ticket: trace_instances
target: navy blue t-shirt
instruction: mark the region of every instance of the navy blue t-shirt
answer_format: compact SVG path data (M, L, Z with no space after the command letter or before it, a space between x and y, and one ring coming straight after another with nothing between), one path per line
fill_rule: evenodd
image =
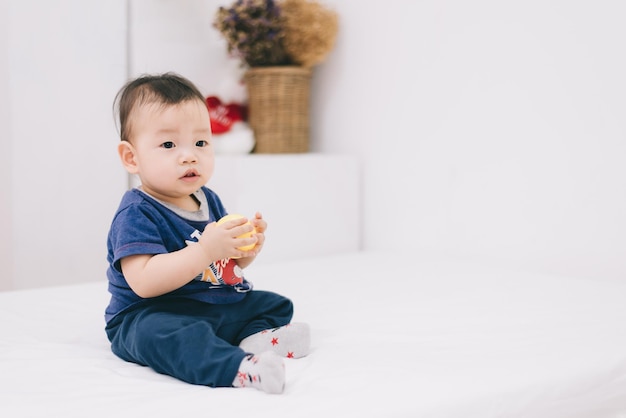
M140 303L152 300L176 297L182 297L215 304L233 303L242 300L246 292L251 290L252 286L244 277L234 260L227 259L212 263L207 269L181 288L161 296L146 299L142 298L132 291L121 271L120 260L126 256L145 254L155 255L177 251L187 246L187 242L196 242L207 224L217 220L227 214L217 194L205 187L201 187L208 204L209 220L198 221L185 218L139 190L135 189L126 192L114 217L107 240L109 266L107 273L111 298L105 313L105 319L107 323L118 314Z

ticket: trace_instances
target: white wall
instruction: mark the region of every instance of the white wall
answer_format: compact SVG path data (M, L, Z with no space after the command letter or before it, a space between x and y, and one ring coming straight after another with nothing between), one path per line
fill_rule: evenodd
M106 259L106 235L110 221L126 184L126 178L116 156L115 147L118 141L113 121L112 102L115 94L126 78L126 2L122 0L106 1L58 0L12 0L3 3L3 17L9 24L1 26L9 35L0 45L0 56L8 56L8 72L9 88L0 83L8 109L2 109L3 120L10 114L9 131L3 130L3 143L8 139L10 152L2 152L2 163L8 162L8 188L3 175L3 201L10 202L11 208L2 208L3 213L8 212L12 230L2 236L3 246L11 246L14 270L12 288L22 288L105 279Z
M128 0L130 17L129 40L130 49L129 72L133 77L145 73L157 73L171 71L177 72L193 81L205 95L214 94L224 98L225 93L233 91L232 86L243 73L238 61L228 57L225 48L225 42L212 26L213 18L219 5L230 3L217 0L186 0L182 2L174 0Z
M0 100L0 136L0 142L2 149L0 156L0 199L0 237L0 291L12 288L13 280L13 249L9 237L12 237L12 203L5 197L10 196L12 188L12 179L11 126L10 107L7 100ZM9 96L10 83L8 65L9 24L8 11L8 4L0 0L0 97L5 98Z
M342 28L338 44L330 60L315 74L314 134L315 148L327 152L357 152L364 163L365 248L378 249L434 250L480 258L494 257L512 266L579 276L626 280L626 165L626 119L626 53L625 3L618 0L536 0L514 1L482 0L436 0L413 2L394 0L385 2L328 0L341 12Z

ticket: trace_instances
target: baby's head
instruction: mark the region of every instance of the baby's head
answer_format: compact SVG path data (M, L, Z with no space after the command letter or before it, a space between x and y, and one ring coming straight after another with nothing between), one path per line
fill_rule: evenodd
M148 105L155 105L159 107L164 107L179 104L191 100L198 100L205 104L205 98L192 82L181 76L174 73L166 73L158 75L145 75L127 82L117 94L114 102L119 118L120 137L122 141L127 141L132 142L132 122L133 114L138 108Z
M160 75L146 75L130 81L120 90L115 101L119 114L121 140L118 145L118 152L122 163L128 172L139 177L142 189L147 193L159 199L183 208L193 208L194 203L188 198L211 178L214 166L214 154L211 144L211 130L209 113L204 97L190 81L176 74L168 73Z

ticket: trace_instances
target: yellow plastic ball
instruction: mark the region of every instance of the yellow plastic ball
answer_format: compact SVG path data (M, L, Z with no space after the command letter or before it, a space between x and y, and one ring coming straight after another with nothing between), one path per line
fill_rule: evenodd
M238 214L228 214L220 219L217 223L219 225L231 220L242 218L245 216ZM253 229L251 232L245 233L236 237L238 238L247 238L251 237L257 231ZM251 250L256 245L254 244L238 247L239 250L246 251ZM249 221L243 225L250 224Z

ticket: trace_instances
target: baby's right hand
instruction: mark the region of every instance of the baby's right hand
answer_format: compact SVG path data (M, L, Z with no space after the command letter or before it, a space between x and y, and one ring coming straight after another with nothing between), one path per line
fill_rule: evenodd
M241 235L253 231L254 227L248 223L247 218L240 218L227 221L219 225L215 222L207 224L198 242L202 247L210 260L212 262L228 258L238 258L252 255L255 251L243 251L238 248L256 244L257 239L254 235L248 238L236 238Z

